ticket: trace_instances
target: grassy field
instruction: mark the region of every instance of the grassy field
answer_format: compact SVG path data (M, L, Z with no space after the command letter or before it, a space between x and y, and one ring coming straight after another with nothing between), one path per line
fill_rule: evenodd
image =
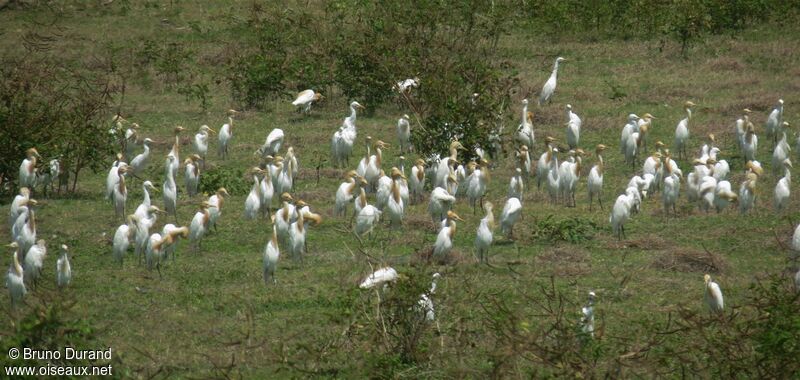
M275 286L265 287L261 277L262 251L272 232L268 220L243 220L244 192L227 199L218 230L207 237L198 255L181 241L176 260L162 269L163 279L129 256L121 268L112 261L110 239L117 227L112 206L102 197L105 173L85 174L78 184L78 194L51 197L37 210L38 236L49 241L44 289L52 288L58 244L71 245L74 282L64 296L77 301L74 313L100 328L97 342L114 348L115 356L132 376L191 376L300 377L319 375L346 377L377 376L388 364L377 357L384 347L372 323L375 294L355 289L373 265L388 264L424 283L432 272L442 273L435 299L439 332L426 328L420 340L427 359L392 375L396 377L486 377L513 347L492 332L500 299L520 318L516 326L535 326L544 319L542 287L555 286L569 323L576 323L587 291L596 291L600 337L595 359L585 368L625 376L658 374L653 358L618 359L633 347L644 344L649 328L682 307L703 312L703 273L710 272L724 291L726 306L743 303L750 283L768 273L796 271L777 239L786 244L793 230L791 220L799 220L796 191L787 215L776 215L771 206L773 188L778 178L770 173L771 149L762 125L778 97L786 100L784 119L795 123L800 74L797 30L753 29L735 38L724 36L703 40L686 59L679 58L679 47L668 44L661 52L657 42L548 40L518 31L501 41L502 54L519 66L521 85L505 130L516 128L519 102L526 94L534 100L556 56L565 56L553 104L534 110L537 140L549 134L564 141L564 105L569 102L583 119L581 145L589 152L599 142L607 145L603 210L588 211L585 178L595 158L587 158L575 209L548 203L546 195L528 187L514 242L496 235L489 266L477 264L472 249L480 215L460 199L455 209L466 221L458 224L453 265L440 265L420 259L437 237L423 203L409 206L402 231L379 227L376 238L362 245L353 237L346 220L332 216L333 197L343 172L324 165L317 183L316 160L328 157L330 137L346 116L348 100L334 92L306 118L297 117L286 98L269 104L266 111L245 111L236 119L230 159L217 158L215 138L209 150L209 171L244 170L259 163L252 155L272 128L282 128L299 157L301 169L293 197L307 201L325 220L308 233L308 253L303 264L282 256ZM145 39L181 42L198 53L196 64L212 85L211 108L205 113L154 76L143 75L128 85L121 109L125 117L142 125L141 134L157 141L146 176L160 189L172 128L181 124L193 132L184 136L182 154L191 152L189 137L204 123L216 129L225 121L224 110L234 107L224 80L226 41L235 37L232 21L242 19L248 2L135 3L125 16L114 5L83 8L67 5L57 23L46 27L53 14L45 9L13 9L0 12L2 54L25 54L18 43L30 28L60 36L51 47L66 57L89 57L101 51L138 44ZM742 217L735 209L705 214L681 196L677 217L664 217L659 197L646 200L642 211L626 225L627 240L618 241L607 224L611 205L633 174L618 151L619 133L629 113L656 115L649 144L661 140L671 146L676 123L685 116L681 106L688 99L698 104L691 125L690 153L696 154L706 133L714 133L731 168L731 182L736 190L743 179L743 162L734 143L733 122L747 106L761 140L758 155L768 174L759 182L756 212ZM364 135L396 144L395 121L404 111L388 104L369 117L359 115L353 167L364 153ZM556 221L577 217L597 224L592 239L577 244L541 238L538 227L549 215ZM495 162L488 196L499 217L514 164L509 156ZM187 199L179 178L179 222L187 225L201 199ZM559 373L558 369L537 369L521 360L510 365L512 375ZM132 211L141 200L141 182L133 181L127 208ZM385 151L384 168L389 169L398 155L395 149ZM678 335L663 344L674 347L684 343ZM612 85L626 95L612 101ZM678 161L685 174L691 171L689 160ZM160 190L153 194L154 204L162 205ZM1 229L0 240L9 241L8 228ZM9 265L11 255L4 254L0 264ZM534 147L534 158L542 152L542 145ZM34 290L27 302L38 299ZM121 54L119 60L137 58Z

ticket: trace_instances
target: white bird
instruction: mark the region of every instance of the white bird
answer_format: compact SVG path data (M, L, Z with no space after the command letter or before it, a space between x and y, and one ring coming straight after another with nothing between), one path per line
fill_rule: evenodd
M305 114L309 113L311 109L312 103L320 100L324 98L322 94L311 89L307 89L302 91L297 94L296 99L292 103L293 106L297 107L297 110Z
M14 249L12 262L8 270L6 278L6 286L9 290L12 308L16 306L24 297L27 293L27 289L24 282L24 271L19 261L19 247L17 243L13 242L7 246Z
M390 195L386 203L385 210L389 216L390 224L394 229L399 229L402 225L404 214L405 205L400 193L400 188L398 181L406 178L397 167L393 167L391 171L391 178Z
M199 252L201 248L201 241L209 229L210 215L208 209L210 204L206 201L203 201L200 206L200 210L195 213L190 225L189 238L194 251Z
M295 201L289 193L282 193L281 196L282 207L276 212L276 218L275 222L279 239L279 243L284 247L288 247L289 237L289 228L292 222L294 222L297 218L297 214L296 207L291 202Z
M356 214L356 221L355 232L358 236L362 236L366 234L371 234L375 226L379 223L382 212L372 205L366 204L366 195L365 197L356 200L356 202L363 201L361 208L355 212Z
M321 222L321 216L308 212L298 211L297 221L290 224L289 231L290 252L293 258L298 258L302 261L304 254L305 254L307 229L305 225L307 219L312 221L315 225L319 225Z
M422 159L417 159L414 165L411 170L411 176L409 179L409 188L411 199L414 203L421 201L423 198L425 184L426 180L425 165L425 161Z
M265 282L265 285L269 285L271 280L271 282L276 283L275 272L280 255L280 251L277 236L277 231L274 222L276 216L272 215L273 225L271 238L264 249L263 256L263 278Z
M770 113L765 124L765 129L768 136L772 136L775 142L777 138L780 131L782 120L783 122L783 107L784 103L783 99L779 99L778 102L774 108Z
M725 209L730 203L734 203L738 202L738 197L737 193L733 192L730 182L725 180L717 182L716 188L714 192L714 207L718 213Z
M618 239L621 240L624 236L624 225L630 217L634 201L634 198L629 192L618 196L612 209L612 213L609 219L610 225L611 223L613 233L617 235Z
M472 165L472 172L466 180L466 185L467 189L466 191L469 204L473 207L473 213L475 212L476 204L480 203L482 206L482 201L487 191L490 178L490 174L488 165L489 163L485 159L480 159L480 163Z
M346 172L344 177L345 181L339 186L335 195L334 216L346 216L347 212L347 204L353 201L358 184L355 178L359 175L353 170Z
M558 200L558 196L560 192L560 187L561 181L560 176L559 165L557 155L558 151L556 148L552 148L549 152L551 156L549 160L549 164L548 169L546 176L546 186L552 202L554 205Z
M146 261L148 269L152 269L153 265L155 265L160 275L160 264L166 257L169 247L174 246L174 245L179 237L186 238L189 234L189 229L186 227L181 227L179 228L174 228L164 235L157 233L155 233L150 236L146 250Z
M17 241L20 236L21 232L23 228L29 221L30 214L32 207L39 203L33 199L26 199L21 202L19 206L18 211L17 217L13 224L11 228L11 236L13 241Z
M24 218L25 221L18 230L16 240L22 253L26 253L36 242L36 235L37 231L35 217L35 213L32 206L37 204L35 200L28 200L27 212L24 212L18 216L18 220Z
M577 114L572 111L572 106L569 104L567 104L566 109L567 117L566 130L567 142L570 148L571 149L575 149L578 147L580 139L580 131L582 123L581 118Z
M626 145L631 134L639 131L638 120L640 120L639 116L635 114L629 114L627 123L623 127L621 134L620 141L620 151L621 155L626 153Z
M403 177L397 179L396 181L399 189L400 195L403 201L404 205L410 205L410 192L409 188L408 179L406 176L405 162L406 158L402 155L397 157L398 165L399 170Z
M127 216L127 223L119 226L115 232L113 239L113 248L112 250L114 259L121 265L136 231L137 227L137 217L133 214Z
M677 216L676 205L680 192L681 180L681 176L673 171L669 165L664 165L665 169L665 173L663 179L663 186L662 199L664 215L666 215L671 207L674 215Z
M711 311L715 313L722 313L724 306L723 296L719 286L716 282L712 281L711 276L705 273L704 278L705 285L704 294L704 298L706 303Z
M381 170L382 162L382 149L385 149L389 145L379 140L373 144L375 154L369 157L369 160L365 171L364 176L371 188L375 189L377 180L380 178L382 169Z
M253 178L253 185L250 192L247 197L245 201L245 211L244 215L246 219L250 220L258 218L258 213L261 206L260 185L260 181L257 174L265 172L265 171L257 167L252 168Z
M25 275L25 280L29 285L33 285L35 286L40 275L47 252L45 240L39 239L36 244L32 245L24 256L23 268Z
M180 164L180 133L186 130L183 126L177 126L173 131L175 140L168 156L174 157L174 161L169 161L168 157L166 163L171 169L174 177L177 175Z
M528 111L528 99L523 99L522 103L523 105L521 122L518 126L514 137L517 142L532 149L535 141L535 136L533 128L533 113Z
M520 220L522 209L522 205L520 200L516 198L508 198L503 208L500 219L501 232L509 239L513 239L513 227Z
M185 178L184 182L188 196L192 197L197 195L200 175L200 168L197 161L199 161L200 157L196 155L191 156L184 161L185 169Z
M555 91L557 83L557 77L559 65L560 62L566 61L566 59L562 57L558 57L555 61L553 69L549 78L544 85L542 90L540 94L539 103L540 106L547 102L551 102L551 98Z
M142 187L143 194L143 198L142 202L137 207L134 213L136 215L140 218L146 217L147 212L152 204L150 194L148 189L152 189L155 190L155 187L150 180L143 182Z
M137 176L141 174L147 166L149 162L150 150L149 144L153 142L153 140L149 138L145 138L143 142L143 147L144 151L136 156L132 159L129 165L133 174L133 175Z
M484 206L485 214L484 218L481 219L476 233L475 246L479 261L488 263L488 255L489 249L493 241L493 231L495 222L493 212L493 206L491 202L487 202Z
M758 145L758 139L754 129L753 123L749 122L747 115L744 116L747 121L747 129L744 136L742 144L742 150L746 161L755 161Z
M786 132L781 132L782 137L776 144L773 151L772 162L773 173L776 174L780 172L782 162L790 157L791 148L788 142ZM782 123L784 130L791 126L787 121Z
M710 208L714 206L715 192L717 185L717 181L711 176L706 176L701 179L700 185L698 189L698 193L700 198L700 209L707 213Z
M57 265L56 269L57 273L57 284L59 288L63 288L67 286L71 283L72 277L72 272L68 254L68 246L63 243L60 247L60 255L57 261Z
M284 158L286 162L290 165L288 171L291 177L293 183L296 178L299 172L299 167L298 160L294 152L294 148L292 146L288 146L286 154Z
M271 171L269 169L263 170L263 177L260 182L259 186L260 206L263 211L263 215L266 217L270 217L272 201L275 193L274 184L273 180L271 176ZM269 168L272 160L272 156L267 156L267 164Z
M24 205L30 198L30 192L29 188L25 187L21 187L19 190L19 194L14 198L11 204L9 213L8 224L11 226L13 226L17 219L21 211L20 207Z
M174 172L171 167L172 162L176 162L177 161L175 157L170 155L168 158L170 165L168 165L165 171L165 180L162 186L162 197L165 205L164 209L168 214L172 214L177 222L177 187L174 176Z
M60 161L57 159L53 159L49 161L47 168L42 170L41 173L37 174L38 178L38 182L41 183L43 192L46 195L48 191L52 192L51 188L52 190L54 180L58 181L62 173ZM59 182L57 182L59 191L61 186Z
M381 285L396 281L399 277L397 272L394 268L390 267L384 267L376 270L362 281L359 286L362 289L369 289Z
M136 222L136 229L134 243L134 251L140 264L142 256L145 252L150 234L150 230L155 224L157 220L157 213L164 213L156 206L150 206L145 216L140 218L137 217Z
M582 307L581 312L581 329L584 334L589 334L590 337L594 338L594 304L596 295L592 290L588 294L588 298L586 306Z
M138 132L139 125L136 123L131 123L131 126L126 130L125 135L125 160L129 161L133 158L133 154L137 146Z
M790 159L786 159L783 163L784 169L784 176L776 184L774 192L774 206L777 212L780 212L788 208L790 198L791 176L791 169L793 166Z
M645 152L647 151L647 137L648 131L652 123L652 120L656 118L649 113L645 113L637 122L637 130L640 134L642 139L642 151Z
M437 280L441 275L438 273L434 273L432 277L432 282L430 290L426 293L422 294L418 303L419 308L424 314L425 320L432 323L435 319L435 314L434 305L432 299L437 287Z
M446 214L450 209L456 200L457 199L441 187L436 187L431 193L428 207L428 211L434 225L438 225L440 221L444 220ZM454 180L452 176L449 177Z
M546 149L544 153L542 153L538 161L536 168L537 185L537 189L540 189L543 182L546 184L549 171L550 167L550 162L553 156L553 150L554 148L552 144L555 140L552 136L546 136L545 141Z
M206 125L202 125L199 129L198 133L194 135L193 146L196 153L200 158L202 162L203 167L205 168L206 159L208 148L209 133L215 134L216 132L212 129Z
M271 156L277 156L283 143L285 135L282 129L275 128L270 132L266 138L265 143L259 148L258 153L260 153L262 157Z
M411 142L411 132L409 120L409 116L405 114L397 121L397 130L398 144L401 154L411 150L412 147Z
M595 153L597 157L597 164L593 166L590 170L587 182L587 186L589 198L590 212L592 209L592 204L594 196L596 195L601 208L603 208L602 201L602 193L604 169L604 162L602 156L603 152L607 147L602 144L598 144L596 147Z
M284 158L278 155L275 159L275 164L278 170L277 175L274 179L274 191L281 194L287 192L291 192L293 187L292 168L292 161L285 162Z
M29 189L33 189L37 181L37 176L36 169L37 159L41 159L41 157L35 148L26 149L26 158L22 162L19 168L19 175L18 179L20 187L28 187Z
M453 165L454 167L458 161L458 150L467 150L459 141L454 141L450 143L449 151L450 155L440 160L437 166L431 168L435 169L435 174L433 183L433 187L441 187L447 189L448 187L448 177L454 173Z
M456 231L456 221L464 221L453 211L447 211L447 217L437 236L434 246L433 257L439 260L445 259L452 249L453 245L453 241Z
M642 140L641 136L643 136L638 132L632 132L628 137L628 139L625 144L625 159L626 163L631 164L632 168L635 170L637 160Z
M675 148L678 152L680 158L684 158L688 157L686 152L689 135L689 122L691 118L692 114L692 108L696 105L692 102L688 101L684 103L684 109L687 115L686 118L683 119L677 124L675 134Z
M188 227L177 227L176 225L169 223L171 224L165 224L163 228L161 233L162 237L178 232L183 236L180 236L184 238L188 237L189 230ZM164 243L163 250L163 259L165 260L172 256L174 262L176 247L177 249L177 239L175 239L171 242Z
M523 145L515 152L516 158L516 166L522 170L522 174L526 181L530 178L533 172L532 162L530 155L530 150L527 145Z
M410 78L403 80L397 82L394 87L400 93L406 93L410 92L412 88L418 87L420 83L420 79L417 77L413 77L415 78Z
M392 186L393 182L391 178L385 174L385 173L382 169L378 178L376 189L376 197L375 206L382 211L383 211L390 198L392 194Z
M334 167L343 167L347 165L352 152L353 145L357 135L356 121L357 109L364 107L356 101L350 102L350 116L345 118L342 125L333 136L331 141L332 159Z
M755 193L758 177L757 173L746 173L746 179L741 183L739 191L739 208L741 214L746 214L751 211L755 204L756 196L756 191Z
M217 227L217 222L221 216L224 202L226 197L231 196L223 186L217 190L215 194L208 198L208 211L210 216L209 225L209 230L212 226L216 233Z
M734 129L736 136L737 145L741 151L743 143L745 134L747 130L747 127L745 119L752 111L747 108L743 109L743 116L736 120Z
M371 157L372 137L367 135L365 139L365 148L366 148L364 157L360 160L356 170L356 172L360 177L364 177L366 173Z
M514 198L523 199L525 185L523 179L522 175L522 171L519 167L515 169L515 174L511 178L509 182L508 195L509 198L514 197Z
M233 136L233 116L238 112L232 109L228 111L228 123L223 124L219 129L218 138L218 153L221 158L227 158L229 154L228 149L231 139Z
M569 204L568 206L576 207L576 202L575 195L582 168L582 157L584 153L580 148L575 151L575 162L566 162L562 163L560 178L561 184L559 185L561 193L564 197L564 202ZM569 203L570 199L572 201L570 206Z

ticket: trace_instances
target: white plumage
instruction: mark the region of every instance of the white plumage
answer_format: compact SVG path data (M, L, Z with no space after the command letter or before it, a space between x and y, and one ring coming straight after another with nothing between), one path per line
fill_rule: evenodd
M493 241L494 218L493 211L493 207L492 203L488 202L484 205L485 213L486 211L485 217L481 219L477 229L475 243L476 252L480 262L488 262L488 256L489 248Z
M398 278L398 273L394 268L390 267L385 267L377 270L368 276L360 283L359 287L362 289L368 289L391 282L395 282Z
M263 256L263 278L266 286L271 282L276 284L275 272L280 255L280 251L277 238L276 226L273 223L273 231L270 239L264 249Z
M568 103L566 107L567 121L566 130L567 142L570 148L571 149L575 149L578 147L580 139L580 131L582 123L581 118L577 114L572 111L572 106Z
M519 199L515 198L508 198L501 213L500 222L501 232L511 239L513 235L513 228L520 218L522 209L522 205Z
M149 144L153 142L153 140L146 138L143 143L143 152L134 157L131 161L129 165L132 170L132 173L137 176L141 174L147 166L149 162L150 150Z
M320 100L323 96L319 93L311 89L307 89L302 91L297 94L296 99L292 103L293 106L298 107L301 112L305 113L309 113L313 102Z
M550 102L553 95L555 91L557 83L557 77L559 65L560 62L566 61L566 59L562 57L558 57L555 61L553 69L549 78L544 85L542 90L540 94L539 103L540 106L547 102Z
M705 285L704 296L705 301L710 310L715 313L719 313L723 311L724 305L723 296L720 287L716 282L712 281L711 276L707 274L703 276L704 278Z
M60 256L57 261L57 265L56 269L57 273L57 284L59 288L63 288L67 286L71 283L72 278L72 274L71 265L69 260L68 249L67 245L62 244Z
M398 143L401 153L408 151L410 151L411 147L411 130L409 121L409 117L406 113L397 121L397 131Z

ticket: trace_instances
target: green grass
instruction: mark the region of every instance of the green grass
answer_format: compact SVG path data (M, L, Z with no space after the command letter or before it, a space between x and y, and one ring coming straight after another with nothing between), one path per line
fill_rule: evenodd
M562 66L553 105L534 110L537 141L550 134L563 140L564 104L571 103L584 121L580 144L588 151L598 143L608 144L604 193L605 210L588 210L585 179L594 160L589 158L578 189L576 209L549 204L545 195L527 187L522 221L515 227L516 242L508 242L496 232L490 267L477 264L471 248L480 216L459 200L456 210L467 222L460 223L454 246L460 262L444 266L420 261L415 253L431 246L436 237L423 204L407 207L405 227L399 233L380 227L375 238L362 248L377 260L363 256L345 221L331 216L334 193L342 172L325 167L317 185L312 165L317 155L327 158L330 137L347 114L346 99L333 92L308 118L298 118L285 98L269 104L266 111L247 111L236 121L230 159L218 160L215 139L209 150L210 164L218 170L246 169L258 163L252 155L272 128L282 128L287 136L284 146L295 146L302 170L293 195L306 201L326 219L308 232L308 253L302 265L283 255L276 276L279 283L265 288L261 275L261 253L272 231L268 221L243 221L244 193L227 199L218 231L204 238L202 253L191 253L188 242L180 242L176 260L162 269L163 278L139 265L131 255L121 268L113 262L109 240L117 226L112 207L102 197L105 173L83 174L76 194L52 198L37 210L39 237L49 240L44 287L52 287L58 243L71 244L74 283L65 295L78 301L77 314L102 328L98 340L111 348L135 374L213 375L233 359L237 375L297 377L309 375L300 369L341 377L363 377L374 363L370 325L349 325L368 316L374 294L354 290L373 265L390 264L402 272L443 273L435 299L441 335L425 334L431 361L409 369L405 377L485 377L496 347L486 323L489 318L480 305L496 297L507 300L535 325L541 310L521 294L535 294L554 277L557 288L567 296L569 317L576 320L587 291L597 291L599 321L607 340L646 335L644 321L662 320L679 305L702 311L703 269L668 270L656 264L666 255L708 251L720 256L726 265L714 277L723 289L727 306L743 303L750 283L763 274L793 269L773 235L786 242L791 235L791 223L771 210L771 199L776 177L770 174L770 146L761 126L776 99L786 99L785 119L794 123L800 77L797 34L766 30L746 31L740 38L713 37L693 49L688 60L679 58L679 47L671 43L660 53L655 42L551 40L520 34L509 35L500 45L504 56L517 64L522 82L515 103L526 93L534 100L557 54L571 59ZM142 134L159 142L146 175L160 187L170 133L175 124L189 127L192 136L202 123L218 129L232 104L224 81L224 66L208 63L223 54L249 4L131 2L133 10L124 15L116 4L107 7L67 5L56 27L38 29L43 34L59 31L52 49L68 57L88 56L109 47L138 48L143 40L179 41L198 54L197 68L212 86L211 109L206 113L163 84L153 71L129 82L121 111L143 127ZM750 107L761 141L758 157L769 174L759 184L757 209L752 215L742 216L733 210L705 215L686 202L684 181L677 219L662 217L659 198L646 200L642 212L626 224L627 240L618 242L608 226L609 209L632 175L618 151L619 132L628 113L656 115L649 144L659 139L670 145L685 99L698 104L691 126L690 152L698 151L704 135L714 132L732 169L730 181L738 191L743 166L733 143L733 123L742 108ZM551 214L556 221L580 216L597 224L598 230L592 240L576 244L532 238L532 227ZM395 120L404 112L389 104L370 117L359 116L353 166L364 153L363 136L395 143ZM6 55L21 51L17 45L32 23L52 19L50 12L40 9L0 11L0 24L6 25L1 46ZM487 199L494 203L499 218L513 166L511 158L497 161ZM179 177L179 219L187 225L200 199L187 199ZM129 212L141 201L140 182L134 181L129 197ZM506 132L517 126L518 102L506 121ZM617 352L601 354L601 368L611 368ZM795 191L788 219L800 220ZM386 170L395 162L396 152L389 148L384 157ZM611 82L628 96L611 101ZM635 366L622 375L649 373ZM192 149L187 139L181 150L184 158ZM0 240L9 241L8 228L2 228ZM203 33L184 26L197 21ZM161 192L154 193L153 203L161 206ZM690 162L680 161L681 168L688 175ZM534 148L534 160L543 150L540 144ZM0 263L7 266L11 255L3 255ZM331 341L339 342L333 348L322 350ZM134 58L120 53L120 61Z

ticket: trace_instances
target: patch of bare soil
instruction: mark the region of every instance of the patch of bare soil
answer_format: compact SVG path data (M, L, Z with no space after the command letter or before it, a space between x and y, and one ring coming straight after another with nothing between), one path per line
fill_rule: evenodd
M591 273L590 260L590 255L588 251L582 248L573 246L558 246L546 250L540 254L536 256L536 260L537 264L551 267L554 273L559 276L579 276Z
M410 261L411 265L426 264L455 265L472 261L472 257L468 253L466 254L457 249L453 249L446 257L440 259L433 256L433 246L428 246L413 253Z
M684 272L709 273L719 274L725 272L728 267L727 261L721 255L707 251L683 247L677 247L679 248L665 251L654 259L652 266L657 269L662 270Z

